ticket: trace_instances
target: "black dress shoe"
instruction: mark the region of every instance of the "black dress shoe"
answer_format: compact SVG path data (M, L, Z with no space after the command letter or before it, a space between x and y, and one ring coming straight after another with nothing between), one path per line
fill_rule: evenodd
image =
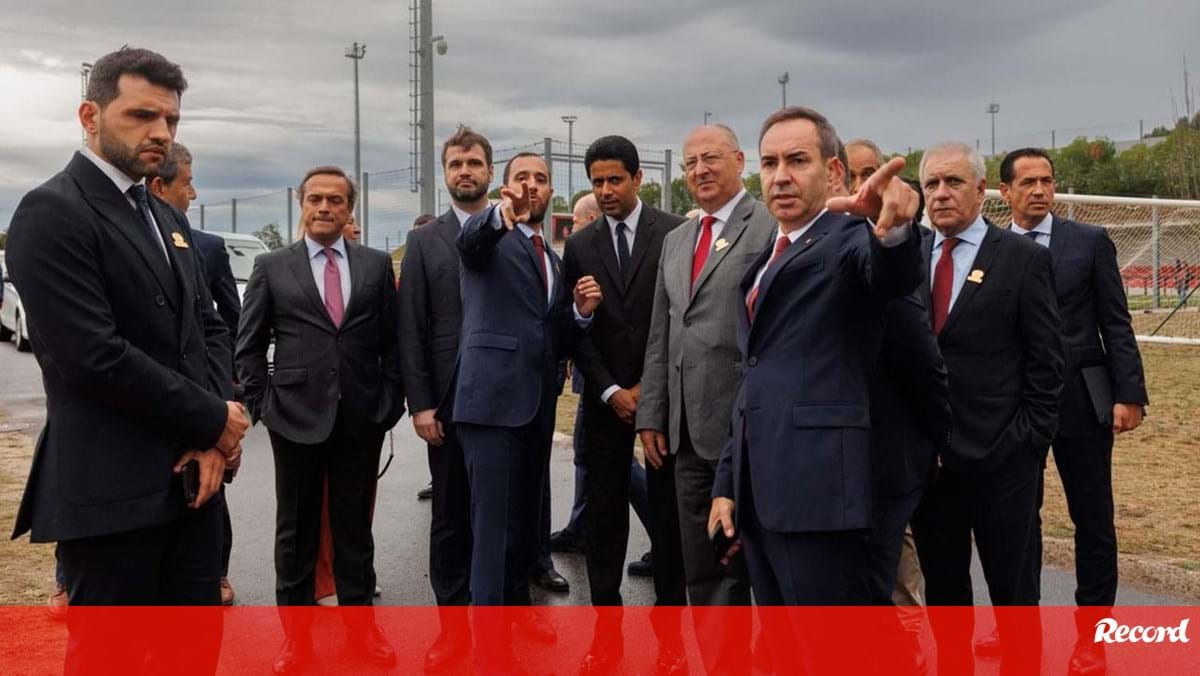
M568 581L554 569L552 568L533 578L533 582L547 591L563 593L569 592L570 587Z
M370 663L381 666L393 666L396 662L396 655L393 648L384 636L380 628L373 624L365 628L354 632L351 637L351 649L366 658Z
M427 500L432 499L433 495L433 491L432 480L427 486L423 488L418 491L417 496L418 500Z
M303 670L312 659L312 646L310 637L293 637L289 636L275 657L271 667L273 672L280 675L295 674Z
M1086 639L1077 642L1069 663L1068 676L1098 676L1106 673L1106 661L1103 645L1092 642Z
M640 560L629 563L627 567L627 572L630 576L645 577L653 577L653 561L651 552L645 552Z
M583 553L584 549L582 539L579 535L566 529L562 529L551 534L549 544L551 551L561 553Z
M599 676L616 673L618 665L623 658L623 642L605 646L593 646L581 661L579 672L579 676Z
M688 664L681 646L673 646L665 643L660 645L655 667L655 674L663 676L686 676L688 672Z
M535 609L530 608L518 612L514 620L514 624L518 633L535 642L546 644L554 644L557 640L557 633L551 624L539 613Z
M464 628L459 630L443 630L430 648L426 652L424 660L424 670L431 672L436 672L447 668L457 663L469 655L471 646L470 636Z
M997 657L1001 655L1001 644L998 629L992 629L994 630L974 643L975 654L981 657Z

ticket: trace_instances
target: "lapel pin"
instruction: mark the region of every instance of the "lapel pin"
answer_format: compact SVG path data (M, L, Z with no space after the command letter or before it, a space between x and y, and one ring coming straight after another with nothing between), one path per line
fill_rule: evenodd
M967 278L967 281L977 284L982 284L984 277L984 271L981 269L973 269Z
M172 232L172 240L173 244L176 248L180 248L184 249L189 248L189 246L186 241L183 237L179 232Z
M714 248L718 252L729 246L729 242L723 238L719 238L714 244Z
M812 243L812 238L808 238L804 241L804 245L806 245L806 246Z

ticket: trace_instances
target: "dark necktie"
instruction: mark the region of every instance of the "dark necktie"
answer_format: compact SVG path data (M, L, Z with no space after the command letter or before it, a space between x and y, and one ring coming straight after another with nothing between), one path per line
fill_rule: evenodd
M933 283L931 289L933 316L932 328L935 334L940 334L944 326L949 310L954 280L954 269L952 255L952 251L959 242L958 238L948 238L943 241L941 253L936 265Z
M545 254L544 241L541 235L535 234L530 237L535 248L538 265L543 283L543 291L548 291L549 287L549 283L548 274L545 265Z
M129 188L128 193L134 200L139 214L157 248L162 251L163 255L169 261L164 243L161 234L156 226L152 216L149 203L147 190L143 184L135 184Z
M705 264L712 246L712 229L716 219L714 216L708 215L701 218L701 234L694 255L691 276L691 284L693 288Z
M630 253L627 236L628 227L623 221L617 224L617 250L619 267L623 275L627 273L630 260Z
M779 257L782 253L790 245L791 241L787 236L780 235L776 241L773 253L766 266L768 269ZM755 314L755 307L759 291L760 277L748 295L746 305L749 318L753 322Z
M1030 230L1023 233L1028 238L1035 242L1037 241L1037 237L1040 233L1034 230Z

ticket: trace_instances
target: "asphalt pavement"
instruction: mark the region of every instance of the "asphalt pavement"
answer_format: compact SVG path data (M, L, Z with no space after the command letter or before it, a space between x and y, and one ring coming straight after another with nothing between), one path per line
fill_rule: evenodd
M406 415L384 443L383 459L394 449L395 459L380 483L375 514L376 572L383 594L378 602L385 605L428 605L434 602L428 579L428 557L430 501L417 501L416 492L430 481L425 444L416 436ZM244 441L243 468L227 492L233 522L234 540L230 577L241 604L270 605L274 603L273 541L275 508L273 463L267 432L261 425L253 428ZM39 368L32 354L18 353L12 343L0 344L0 429L20 428L35 438L45 417L44 397ZM551 459L552 528L562 528L569 514L573 493L574 469L569 439L559 434ZM553 554L556 567L571 583L570 593L556 594L534 588L534 602L549 605L587 605L586 569L581 554ZM1073 605L1074 573L1045 567L1042 576L1043 605ZM1117 602L1123 605L1178 605L1186 602L1122 583ZM621 591L627 605L653 604L653 586L648 579L626 577ZM627 562L640 557L650 546L645 532L631 511L631 532ZM972 574L977 602L984 603L988 597L976 556ZM0 515L8 524L15 515Z

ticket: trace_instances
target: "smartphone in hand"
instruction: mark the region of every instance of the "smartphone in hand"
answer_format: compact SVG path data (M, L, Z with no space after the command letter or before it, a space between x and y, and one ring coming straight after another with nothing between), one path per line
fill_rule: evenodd
M180 476L183 486L185 501L189 506L194 504L198 496L200 480L199 473L199 464L196 459L192 459L183 465Z
M737 534L732 538L726 536L724 529L719 522L715 529L709 534L712 545L714 556L719 566L726 567L732 558L740 547L740 543L737 538Z

